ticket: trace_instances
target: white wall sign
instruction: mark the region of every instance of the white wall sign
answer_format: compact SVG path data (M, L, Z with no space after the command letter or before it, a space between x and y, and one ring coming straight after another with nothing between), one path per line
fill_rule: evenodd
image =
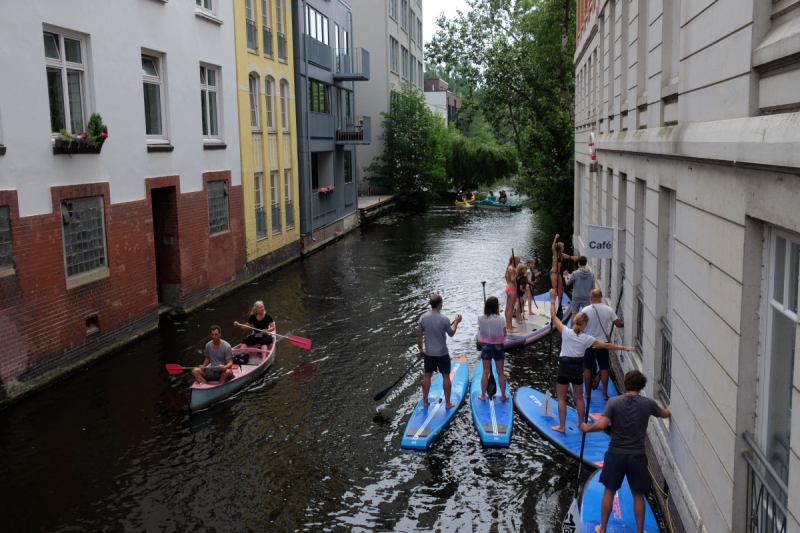
M587 258L603 258L607 259L612 258L613 250L614 227L609 227L592 225L588 225L588 235Z

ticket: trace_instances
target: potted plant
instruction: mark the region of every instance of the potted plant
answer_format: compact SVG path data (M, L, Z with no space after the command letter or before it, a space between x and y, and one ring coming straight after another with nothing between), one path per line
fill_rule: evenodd
M56 137L53 149L54 154L62 154L85 153L99 154L103 144L108 137L108 130L106 125L104 125L101 116L97 113L93 113L90 118L86 132L71 134L64 129L61 129L58 137Z
M326 193L326 194L334 191L334 186L332 185L327 187L321 188L317 191L321 193Z

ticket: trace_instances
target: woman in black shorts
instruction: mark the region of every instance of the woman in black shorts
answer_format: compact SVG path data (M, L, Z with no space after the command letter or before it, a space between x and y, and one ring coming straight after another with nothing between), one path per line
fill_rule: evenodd
M585 409L582 391L583 377L583 356L586 350L590 347L618 350L633 351L634 347L625 347L603 342L583 332L588 322L588 316L582 311L572 318L572 329L566 328L557 316L555 305L557 294L555 290L551 288L550 292L551 304L551 319L555 326L562 335L562 342L557 377L557 390L559 413L559 425L550 428L555 431L565 432L566 414L566 398L569 385L572 384L578 415L578 423L583 422Z
M251 332L241 343L237 348L244 347L257 347L266 351L274 341L274 336L270 333L275 330L275 325L271 316L267 314L262 301L256 301L253 307L252 313L248 320L247 325L260 331L255 331L234 321L234 326ZM267 354L261 354L263 360Z

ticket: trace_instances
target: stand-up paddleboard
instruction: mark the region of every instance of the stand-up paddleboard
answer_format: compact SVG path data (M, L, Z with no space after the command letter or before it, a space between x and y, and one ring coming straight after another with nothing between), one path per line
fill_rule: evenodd
M546 417L541 414L540 409L541 404L544 400L544 393L528 387L522 387L518 390L515 400L515 405L522 418L553 445L576 460L580 458L581 439L583 434L578 427L577 412L568 405L565 425L566 433L554 431L551 427L559 423L557 401L553 397L553 406L554 412L552 417ZM610 436L603 431L587 433L583 457L583 463L588 469L593 470L603 466L604 456L610 442Z
M452 388L450 401L456 405L448 410L446 407L443 388L443 380L441 375L437 376L431 385L429 392L429 403L428 407L423 407L423 398L420 399L412 414L402 438L401 447L409 449L425 450L435 441L450 422L465 398L469 380L469 369L466 357L461 357L452 362L450 376Z
M597 389L591 391L591 400L589 408L589 415L594 420L598 420L600 419L608 401L603 398L602 389L602 382L600 382ZM618 396L618 392L612 380L609 375L608 390L609 399ZM586 384L584 380L583 388L586 393Z
M489 446L509 446L512 428L513 416L513 400L506 380L506 394L508 398L505 402L501 401L502 395L499 389L499 378L495 361L492 361L492 372L498 385L498 389L493 399L487 395L485 402L479 399L481 392L481 381L483 374L483 361L479 361L471 382L470 396L473 418L475 422L483 444Z
M507 335L504 345L504 349L509 350L527 345L547 337L550 330L550 297L548 292L543 294L535 295L533 299L536 303L532 314L528 313L526 304L524 314L525 320L521 320L519 316L512 319L512 325L520 331ZM562 321L567 320L571 313L571 302L567 294L562 294ZM476 338L478 351L483 345L479 332Z
M635 532L637 528L633 507L633 497L626 478L622 485L615 495L612 509L606 529L606 533L628 533ZM601 502L605 488L600 482L600 469L590 477L585 486L581 502L581 533L595 533L595 526L600 525L601 515ZM646 533L659 533L658 523L649 504L645 498L645 516L644 529Z

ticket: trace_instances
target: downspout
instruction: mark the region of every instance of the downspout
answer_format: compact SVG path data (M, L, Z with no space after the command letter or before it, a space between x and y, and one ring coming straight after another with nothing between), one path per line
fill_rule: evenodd
M310 229L310 234L312 242L316 241L314 234L312 186L310 140L310 114L308 102L305 98L308 98L309 78L309 66L306 42L307 43L305 27L308 23L306 19L307 14L306 5L306 0L302 0L301 22L302 47L305 66L306 87L301 101L305 102L306 126L307 165L309 201Z

